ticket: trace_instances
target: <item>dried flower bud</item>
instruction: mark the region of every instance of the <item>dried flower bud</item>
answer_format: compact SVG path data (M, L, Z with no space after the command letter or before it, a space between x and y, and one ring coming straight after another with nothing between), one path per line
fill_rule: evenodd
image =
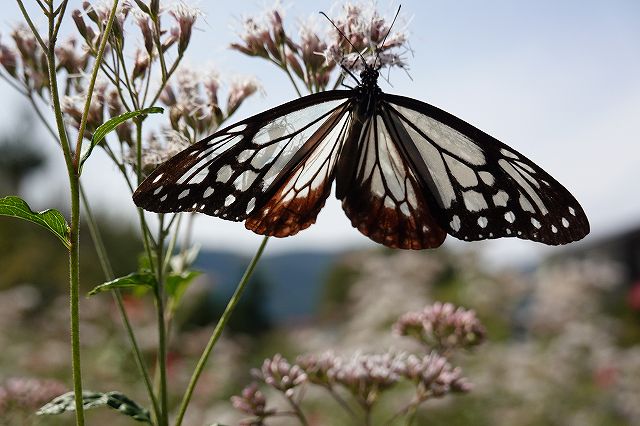
M199 9L192 7L181 1L174 6L169 13L172 15L178 24L179 28L179 34L178 53L181 55L186 49L189 43L191 36L192 28L197 18L203 14Z
M398 383L400 377L396 371L402 368L403 354L386 353L382 354L363 354L357 353L350 358L336 364L328 373L330 378L334 381L343 385L361 401L370 406L375 402L380 392L389 388Z
M59 66L65 69L71 74L78 73L83 70L86 64L87 60L86 54L79 54L76 49L76 40L72 37L61 43L58 44L55 50L56 57L57 57Z
M273 358L264 360L261 369L252 369L252 375L266 384L282 392L291 397L294 388L299 385L305 382L307 377L304 371L297 365L292 365L283 357L279 354L275 354Z
M258 388L258 384L254 382L247 386L243 389L240 396L232 396L231 399L232 405L238 410L242 412L256 417L261 420L276 413L274 409L266 409L266 399L263 393Z
M399 369L398 373L410 380L416 382L419 386L418 390L421 398L423 400L433 397L441 397L451 392L467 392L471 390L471 385L466 378L463 377L461 369L452 367L445 358L434 352L421 358L411 354L406 358L403 369Z
M99 26L101 25L101 20L97 13L95 9L89 1L83 1L82 5L84 10L86 14L93 22Z
M445 351L457 348L469 348L483 342L486 333L484 328L472 310L466 310L448 303L443 304L438 302L433 305L426 307L421 311L405 313L394 325L395 332L400 335L414 337L429 347L439 351Z
M37 57L39 50L36 40L31 31L25 25L19 25L12 31L11 35L20 54L22 61L25 66L38 64Z
M286 58L287 65L290 67L299 78L303 79L305 78L303 69L297 58L293 54L289 53L287 53Z
M134 64L134 68L132 72L132 77L131 75L132 80L136 80L138 78L142 78L145 74L150 64L150 56L145 52L139 49L136 50L136 55Z
M80 10L76 9L72 11L72 17L75 23L78 30L78 31L85 40L88 39L87 27L82 17L82 13Z
M236 43L232 43L230 47L243 53L249 56L256 56L268 58L269 54L266 45L271 39L269 32L265 25L258 22L252 18L247 18L244 23L244 33L240 36L244 43L243 45Z
M170 107L175 105L177 101L176 102L176 97L173 90L171 85L166 85L161 94L159 98L160 102L161 102L165 105Z
M325 386L331 386L332 384L329 372L333 369L342 361L331 352L325 352L325 353L318 355L309 354L300 356L296 359L296 363L301 367L307 376L307 381L311 383L318 384Z
M144 43L145 48L149 56L152 56L154 44L153 41L153 35L152 31L151 22L148 16L141 15L137 18L136 22L141 31L143 37Z
M227 116L233 114L246 98L258 91L259 87L258 83L254 79L248 78L240 80L236 80L231 84L227 104Z
M179 27L172 27L168 36L164 38L165 39L161 41L162 48L162 52L166 52L169 48L179 40L180 36L180 31Z
M124 108L117 90L111 90L107 96L107 106L109 117L115 117L124 113ZM117 135L120 142L133 147L133 128L130 120L128 120L123 123L119 124L115 129Z
M4 44L0 44L0 64L4 67L8 74L15 78L17 77L17 56L14 51Z

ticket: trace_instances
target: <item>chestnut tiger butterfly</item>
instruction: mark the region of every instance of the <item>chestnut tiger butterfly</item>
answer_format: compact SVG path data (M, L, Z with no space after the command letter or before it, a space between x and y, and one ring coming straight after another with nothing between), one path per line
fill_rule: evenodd
M415 99L382 92L377 83L379 71L362 57L363 70L359 80L345 67L346 72L357 81L357 86L348 90L332 90L309 95L265 111L218 131L174 156L151 173L133 194L135 205L154 212L198 212L232 221L244 221L246 228L264 236L289 237L313 224L336 182L336 195L353 226L374 241L393 248L414 249L436 248L442 244L447 234L465 241L513 237L557 245L579 240L589 233L588 219L578 202L560 183L522 154L468 123L434 106Z

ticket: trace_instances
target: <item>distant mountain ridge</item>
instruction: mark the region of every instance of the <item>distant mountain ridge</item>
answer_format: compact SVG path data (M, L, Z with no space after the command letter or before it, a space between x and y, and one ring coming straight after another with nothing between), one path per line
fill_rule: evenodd
M327 273L343 253L337 251L300 251L263 256L254 273L254 279L262 281L266 295L265 310L271 320L276 324L309 318L315 314ZM226 251L203 250L199 255L194 267L206 273L209 280L214 284L212 297L219 301L229 299L251 258Z

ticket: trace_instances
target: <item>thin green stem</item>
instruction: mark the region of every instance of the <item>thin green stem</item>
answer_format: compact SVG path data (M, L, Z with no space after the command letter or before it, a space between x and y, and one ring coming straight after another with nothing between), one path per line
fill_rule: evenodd
M265 236L253 258L249 264L234 293L229 301L210 338L201 356L191 377L189 384L181 402L179 412L174 426L181 426L185 414L194 390L200 376L215 345L220 337L234 310L249 280L253 274L255 268L266 246L269 237Z
M69 267L70 273L69 284L70 306L70 318L73 385L76 414L76 426L84 426L84 414L82 392L82 383L80 357L79 316L79 185L79 177L73 164L73 158L65 130L58 89L55 58L55 38L50 38L48 48L44 49L46 53L51 95L59 138L67 168L71 197L71 224L70 228L71 248L69 254ZM49 18L50 33L54 30L54 17L52 9ZM25 11L25 19L29 20L27 15Z
M308 426L308 421L305 416L300 407L292 398L287 395L285 396L291 407L293 408L295 415L303 426Z
M109 38L116 13L119 0L114 0L112 8L108 19L107 24L100 43L87 89L85 103L79 126L74 163L75 168L79 169L80 160L82 156L81 149L84 136L94 88L98 73L99 73L106 46Z
M145 365L143 357L131 325L123 302L122 295L119 289L115 289L113 295L132 347L132 349L137 366L143 378L150 401L151 401L156 419L160 418L160 411L157 399L153 391L153 388L148 371ZM80 195L84 208L85 216L98 258L104 273L106 280L113 280L115 277L98 227L82 185L80 185Z
M168 78L168 74L164 58L164 54L160 37L161 30L160 25L160 19L157 15L153 17L153 21L155 28L154 35L154 39L156 46L161 67L162 81L162 86L167 83Z
M156 266L156 277L157 281L154 293L156 300L158 335L158 364L160 381L159 386L159 391L162 416L158 426L167 426L168 422L167 371L166 372L167 350L166 325L165 318L164 274L162 264L164 244L164 239L163 222L164 216L160 215L159 231L156 257L157 261Z

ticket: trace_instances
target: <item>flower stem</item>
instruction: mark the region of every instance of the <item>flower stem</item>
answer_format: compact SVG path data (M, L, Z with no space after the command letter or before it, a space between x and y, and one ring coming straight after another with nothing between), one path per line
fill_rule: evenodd
M269 237L265 235L259 247L244 273L233 295L229 301L211 336L209 341L201 356L193 373L186 391L181 402L178 416L174 426L181 426L185 414L189 403L198 380L203 370L212 351L236 306L239 301L242 294L266 246Z
M149 398L153 406L154 414L156 419L160 419L160 411L157 399L155 395L148 371L145 365L144 360L128 317L123 301L121 293L119 289L114 289L113 295L132 347L132 349L137 366L143 378ZM85 216L94 245L106 279L111 281L115 278L101 235L82 186L80 184L80 195L84 208Z
M164 216L160 214L159 232L156 250L156 279L157 281L154 293L156 299L156 303L158 334L158 364L160 381L159 386L160 402L162 415L158 426L168 426L167 363L167 342L166 333L165 310L164 276L162 264L164 244Z
M98 49L88 87L87 88L84 108L80 123L76 145L76 149L74 163L75 169L79 169L80 160L82 156L81 149L84 136L95 83L101 66L103 57L115 17L119 0L114 0L106 26Z

